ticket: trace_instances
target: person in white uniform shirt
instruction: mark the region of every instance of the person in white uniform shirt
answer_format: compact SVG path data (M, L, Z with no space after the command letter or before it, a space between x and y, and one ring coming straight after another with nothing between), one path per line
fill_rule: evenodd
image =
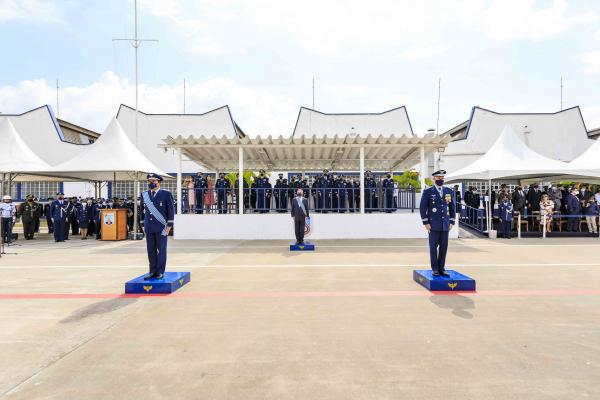
M16 208L14 204L12 204L12 199L10 195L5 195L2 199L2 203L0 203L1 229L2 227L2 241L5 243L10 244L12 240L12 228L15 221L16 215Z

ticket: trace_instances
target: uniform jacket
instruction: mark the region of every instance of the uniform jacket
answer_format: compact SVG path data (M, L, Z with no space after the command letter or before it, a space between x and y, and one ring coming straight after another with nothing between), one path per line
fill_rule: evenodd
M86 202L85 206L83 203L78 203L76 204L77 212L77 220L80 221L88 221L88 222L92 220L94 215L93 205L88 205Z
M66 221L69 217L69 202L66 200L62 200L62 205L60 200L54 200L51 205L50 212L51 218L56 221L57 220L61 220Z
M159 189L153 197L150 190L146 191L150 199L158 211L163 217L169 227L173 227L174 211L174 200L171 192L161 189ZM141 197L143 218L140 220L145 232L149 233L162 232L165 226L162 224L149 212L148 207L144 200L144 196Z
M514 213L514 209L512 204L510 201L504 202L503 201L499 203L499 214L500 220L505 221L503 222L512 221Z
M420 205L420 213L423 225L430 224L433 231L448 231L451 225L455 225L455 219L456 215L453 190L445 187L442 188L442 198L435 186L423 190Z
M522 194L515 190L515 191L512 196L512 202L514 206L514 209L518 210L522 210L525 206L526 202L525 194Z
M41 217L42 213L42 207L39 203L35 202L29 203L27 201L20 205L19 209L18 214L24 222L25 221L30 220L34 220Z

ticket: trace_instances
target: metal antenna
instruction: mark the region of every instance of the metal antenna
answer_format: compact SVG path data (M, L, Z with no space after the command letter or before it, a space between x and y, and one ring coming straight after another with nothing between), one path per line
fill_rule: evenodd
M134 38L117 38L112 41L126 41L130 43L134 49L135 81L135 146L138 147L138 121L139 107L138 102L139 98L138 93L138 49L143 42L159 42L155 39L138 39L137 12L137 0L134 0ZM134 200L135 204L134 211L134 231L133 238L137 240L138 224L138 211L137 198L140 192L139 187L138 171L135 171L135 191Z
M437 115L436 130L436 134L440 135L439 134L439 124L440 112L440 108L441 88L441 78L442 77L438 78L438 90L437 109Z
M561 75L560 82L560 109L562 112L563 108L563 78Z
M315 79L313 75L312 84L312 108L314 111L315 107Z
M186 81L184 77L183 82L183 114L186 114Z
M57 107L56 117L58 118L60 113L59 108L59 80L57 77L56 82L56 109Z

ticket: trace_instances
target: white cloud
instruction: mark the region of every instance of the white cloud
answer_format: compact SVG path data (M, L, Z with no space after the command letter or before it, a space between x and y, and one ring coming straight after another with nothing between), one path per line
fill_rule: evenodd
M584 73L591 75L600 74L600 51L592 51L584 53L580 56L580 60L585 64Z
M447 51L448 48L445 46L432 46L426 47L413 48L405 51L400 54L401 57L406 60L413 61L424 59L437 55L441 54Z
M291 39L305 49L318 54L330 55L349 50L366 49L376 46L380 48L413 46L420 42L436 42L441 39L448 40L448 34L466 28L476 34L497 41L528 39L536 40L557 36L578 25L596 21L597 16L590 12L576 13L571 11L566 0L555 0L546 6L541 6L534 0L464 0L457 2L434 0L418 2L411 0L380 0L369 3L359 0L306 0L302 2L284 2L273 0L255 0L251 1L235 0L224 1L208 0L143 0L143 6L145 11L159 18L163 18L191 43L190 50L213 52L217 48L237 52L244 48L247 38L263 33L276 39L283 37ZM440 51L444 43L429 49ZM228 34L239 39L233 41ZM213 35L212 39L206 39L206 35ZM416 59L422 56L416 52Z
M30 22L58 23L63 24L64 20L55 3L48 0L0 0L0 23L9 21Z
M217 78L186 85L186 111L192 113L201 113L228 104L231 108L234 119L248 135L262 134L283 135L291 133L298 109L291 98L260 89L244 86L229 78ZM68 86L60 89L60 117L88 128L101 131L116 113L120 102L134 106L134 86L127 80L108 70L96 81L86 86ZM56 99L55 88L43 79L23 81L14 86L0 86L0 110L4 113L20 113L44 104L51 104L55 109ZM183 105L183 91L181 85L162 85L158 86L140 85L140 110L149 113L181 113Z
M589 106L581 106L582 115L584 116L584 120L587 128L589 130L600 128L600 105L591 105Z
M594 39L598 41L600 41L600 30L598 30L594 35Z

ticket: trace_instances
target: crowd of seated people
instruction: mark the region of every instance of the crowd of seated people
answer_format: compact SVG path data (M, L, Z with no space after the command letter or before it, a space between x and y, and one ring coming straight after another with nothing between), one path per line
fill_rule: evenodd
M556 229L568 232L579 232L584 224L590 233L598 233L598 221L600 201L600 188L594 193L590 190L588 185L564 185L560 184L541 187L535 183L526 188L518 185L512 192L506 184L502 184L499 191L492 190L491 195L488 190L481 196L477 189L471 185L462 196L456 186L457 203L463 203L467 212L462 213L462 221L474 226L481 226L485 213L488 199L494 216L498 219L503 237L510 237L509 230L516 230L515 221L519 215L526 227L537 227L541 230L545 227L546 232L551 232Z

